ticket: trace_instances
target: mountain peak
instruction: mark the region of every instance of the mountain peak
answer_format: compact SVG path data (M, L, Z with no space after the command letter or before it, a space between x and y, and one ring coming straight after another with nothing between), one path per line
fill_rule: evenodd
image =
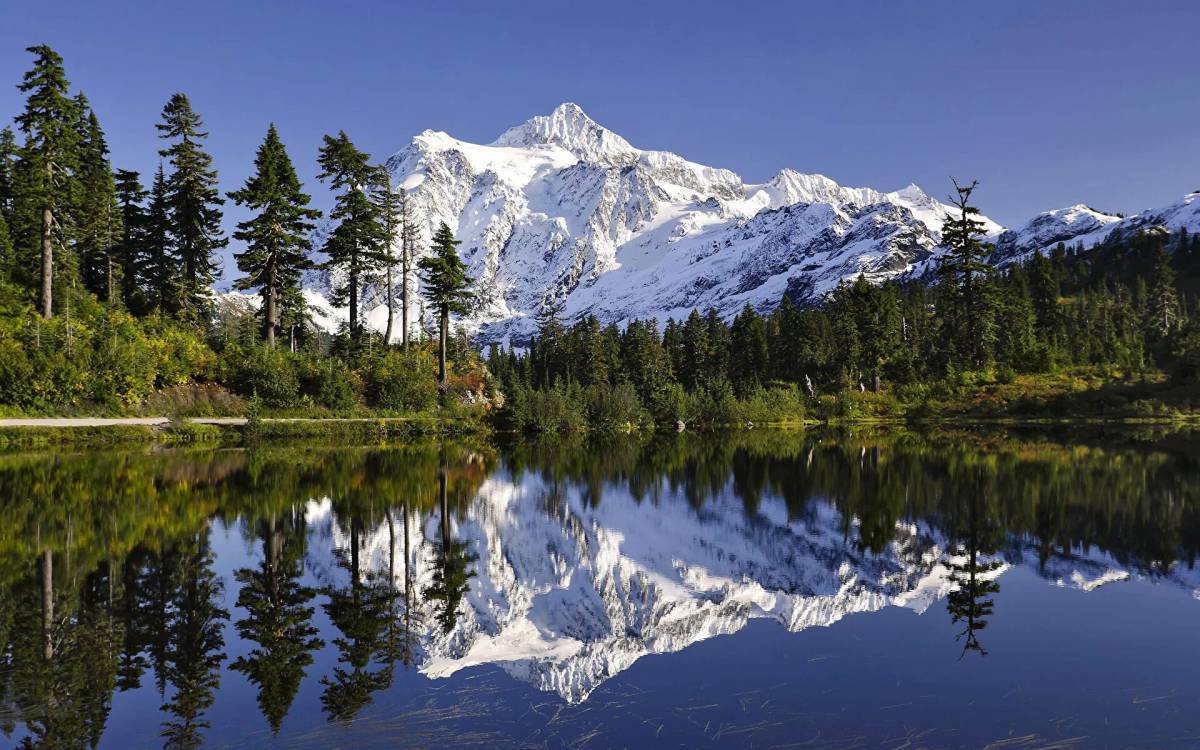
M627 163L636 159L638 152L625 139L602 126L587 115L579 105L573 102L560 103L549 115L538 115L515 127L509 129L493 142L492 146L525 147L556 145L569 151L582 160L610 164Z

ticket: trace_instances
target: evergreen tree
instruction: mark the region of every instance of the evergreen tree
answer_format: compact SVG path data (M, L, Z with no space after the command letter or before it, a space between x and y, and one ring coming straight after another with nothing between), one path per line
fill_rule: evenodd
M402 345L407 349L410 335L409 311L412 291L414 285L414 269L415 255L421 241L421 234L418 221L407 198L407 192L403 190L399 192L401 211L401 307Z
M77 98L76 105L83 117L80 127L81 148L79 157L77 217L75 221L82 280L87 289L110 305L116 304L121 298L123 266L118 256L121 236L121 213L117 205L116 188L109 158L109 150L97 117L81 93Z
M9 228L13 222L15 183L15 164L18 152L14 133L11 128L5 127L0 132L0 280L9 276L13 250L11 234Z
M319 164L322 170L319 179L328 181L332 189L340 192L329 218L337 223L322 248L328 258L326 267L340 272L331 293L334 304L349 306L349 326L352 343L356 346L360 338L359 302L361 287L380 267L385 251L385 240L377 206L371 200L368 192L375 179L375 169L369 163L369 155L356 148L343 130L335 137L326 135L319 153Z
M762 318L748 303L734 320L730 333L730 355L729 360L730 378L735 390L740 397L748 396L755 388L765 384L768 377L770 361L767 343L765 326Z
M470 282L465 265L459 256L457 246L461 243L456 240L449 226L443 222L435 235L431 254L420 259L418 265L420 277L425 286L425 295L430 304L436 308L439 318L439 368L438 381L444 387L447 381L446 353L450 313L464 314L469 312L469 303L473 297L469 289Z
M1163 248L1161 240L1156 239L1152 253L1152 272L1149 303L1149 317L1148 322L1152 330L1160 337L1166 337L1178 326L1180 315L1179 302L1175 284L1175 272L1171 265L1170 258Z
M258 704L273 733L277 733L298 691L307 667L313 662L312 652L324 645L311 621L314 611L310 603L317 592L302 584L305 529L302 516L296 512L279 521L274 514L258 525L263 548L263 560L259 569L243 568L233 574L242 586L236 604L249 615L236 623L240 637L255 643L256 647L233 663L230 668L245 674L258 688Z
M376 179L373 184L373 199L382 224L381 229L383 241L382 246L381 263L384 279L387 316L384 337L384 342L389 345L392 341L396 301L395 294L394 272L398 264L403 267L407 265L406 252L407 248L405 236L407 207L404 190L395 190L392 185L390 172L385 168L378 168L376 172ZM403 276L402 280L407 283L407 276ZM395 250L399 243L399 253Z
M0 218L7 223L11 223L14 197L15 193L15 170L19 152L14 133L10 126L0 129Z
M43 317L49 319L54 315L54 286L56 275L55 246L67 248L71 237L70 221L76 199L76 172L79 153L76 106L70 95L61 57L46 45L27 48L35 57L34 67L25 74L18 90L28 95L24 112L15 119L25 138L17 165L14 195L18 220L8 230L15 235L17 247L35 250L28 255L39 259L36 275L20 268L20 277L37 281L39 307Z
M313 266L308 256L312 246L308 238L320 213L308 207L310 197L304 193L291 161L273 123L256 155L254 175L249 178L242 189L229 193L230 199L250 210L254 216L240 224L232 237L246 244L246 250L235 254L238 268L247 275L235 281L235 287L241 289L260 289L263 336L269 346L274 348L279 325L282 300L298 293L303 271Z
M947 216L943 227L942 238L945 253L939 270L952 284L950 325L959 351L970 367L985 366L990 355L988 344L995 331L989 329L987 290L986 281L992 267L985 260L991 248L980 240L984 230L979 210L969 202L978 183L974 181L964 186L954 181L955 193L950 199L956 212Z
M121 295L126 308L141 313L143 304L141 289L146 280L146 264L149 260L147 241L147 216L144 204L149 194L140 183L138 172L120 169L115 173L115 197L120 213L121 236L115 253L121 264Z
M536 384L546 386L551 385L558 379L566 376L568 363L566 355L566 332L562 317L564 307L562 301L552 295L545 298L537 317L538 334L536 343L537 347L538 363L535 379Z
M161 138L175 142L158 153L171 162L172 170L166 181L167 202L170 212L170 235L179 270L176 308L181 319L196 323L205 319L210 302L210 288L220 267L215 252L229 242L222 236L220 206L224 202L217 189L217 173L212 167L212 157L202 149L201 142L208 134L202 131L202 121L185 94L175 93L161 112L163 121L156 126Z
M172 226L167 183L161 162L152 183L143 234L145 258L144 275L144 292L148 309L167 314L173 314L178 311L179 293L179 274L171 231Z

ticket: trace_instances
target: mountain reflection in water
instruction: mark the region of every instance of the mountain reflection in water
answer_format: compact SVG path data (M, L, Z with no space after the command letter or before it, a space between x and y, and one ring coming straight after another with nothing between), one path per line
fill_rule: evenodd
M737 633L759 617L796 632L892 606L952 625L945 647L964 662L989 656L989 633L1009 571L1019 567L1055 586L1084 590L1134 578L1200 600L1200 452L1192 434L1077 436L1069 443L1035 435L759 433L517 443L500 447L452 443L381 449L266 448L238 451L1 456L0 475L0 738L34 747L152 746L197 747L226 735L225 724L274 735L307 704L335 726L352 727L388 691L430 689L462 670L488 664L572 707L649 654L672 654L713 636ZM127 693L156 723L149 735L109 720ZM254 698L256 723L246 719L246 705L218 700L224 690Z

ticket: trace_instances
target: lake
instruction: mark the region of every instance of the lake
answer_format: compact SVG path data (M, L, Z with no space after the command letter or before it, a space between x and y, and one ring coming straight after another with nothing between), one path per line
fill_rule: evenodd
M1048 431L750 431L731 434L436 443L372 448L277 446L248 449L5 454L0 457L0 747L763 747L1200 747L1200 432L1073 427Z

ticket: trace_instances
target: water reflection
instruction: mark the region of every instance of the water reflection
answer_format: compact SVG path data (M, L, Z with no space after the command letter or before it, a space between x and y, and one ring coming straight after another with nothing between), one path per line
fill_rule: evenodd
M328 722L351 723L409 667L434 680L478 664L496 664L516 679L576 703L647 654L676 652L711 636L738 632L753 618L772 618L791 631L831 625L849 614L900 606L951 620L962 657L987 655L986 627L994 618L1005 570L1024 565L1054 584L1087 590L1127 578L1148 578L1200 597L1200 472L1194 436L1078 436L1070 442L1009 435L918 435L900 432L862 435L753 433L707 438L689 435L598 443L562 441L504 446L441 444L383 450L319 449L0 457L0 730L26 747L95 747L105 736L115 696L154 690L163 747L198 747L211 735L223 683L234 673L250 683L265 726L277 733L309 683ZM236 529L253 553L221 573L212 538L215 529Z

